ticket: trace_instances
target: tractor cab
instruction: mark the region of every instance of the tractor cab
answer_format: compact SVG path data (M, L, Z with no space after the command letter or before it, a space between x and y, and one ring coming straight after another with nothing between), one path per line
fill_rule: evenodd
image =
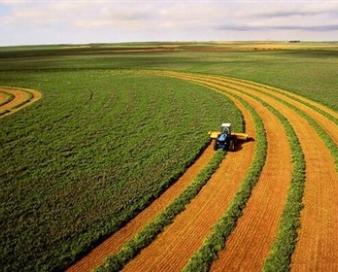
M217 138L216 139L214 146L214 149L217 150L218 148L222 148L224 150L229 150L232 141L231 130L231 123L222 123L221 127L220 128L220 132Z
M236 151L236 145L238 141L247 141L249 138L248 134L232 132L232 127L231 123L222 123L219 131L209 131L208 133L211 140L214 140L214 149L216 150L220 148L224 150Z
M231 135L231 123L222 123L221 127L220 128L220 133L222 134Z

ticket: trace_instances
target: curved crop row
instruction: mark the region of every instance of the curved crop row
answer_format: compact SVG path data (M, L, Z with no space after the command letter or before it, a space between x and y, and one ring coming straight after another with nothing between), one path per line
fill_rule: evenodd
M222 216L234 197L246 175L253 159L256 144L253 142L247 142L239 145L237 150L228 154L227 159L223 161L219 168L208 183L180 215L175 218L174 222L163 231L156 240L143 250L124 267L123 271L181 271L193 253L202 245L203 241L219 218ZM254 138L256 134L253 119L250 112L236 99L232 100L241 112L246 124L246 132Z
M170 204L166 207L164 211L148 224L128 242L126 243L118 253L108 258L105 264L96 270L102 272L105 271L120 271L125 264L130 260L143 248L150 244L163 229L172 222L176 215L183 211L185 207L199 192L216 170L223 159L224 155L224 151L219 150L215 154L211 161L209 163L199 174L190 186L182 193Z
M267 92L265 94L277 100L283 104L297 112L300 116L304 118L311 126L315 128L315 130L324 142L327 147L330 151L335 160L336 168L338 171L338 150L337 146L333 140L323 128L310 116L300 109L288 102L279 98L272 94ZM330 120L334 121L337 125L337 119L330 115L332 118ZM255 91L262 92L262 91L258 89L254 89L257 90ZM327 117L329 116L324 115Z
M287 121L289 125L287 129L290 136L290 143L294 151L293 158L293 164L294 162L292 185L288 194L287 203L284 209L278 233L277 239L274 244L269 256L265 264L264 269L267 271L284 271L288 269L291 261L291 256L294 250L296 244L297 232L300 222L300 211L302 207L302 200L304 189L305 173L304 175L305 165L304 156L297 137L293 129L286 118L276 110L274 111L284 120L283 123ZM324 130L309 116L289 103L284 103L274 96L273 98L290 108L295 110L299 115L308 121L309 125L313 127L329 149L328 143L330 138ZM331 154L334 154L334 150L336 147L333 142L331 146L332 147ZM257 99L258 101L259 99L248 92L244 92L245 94ZM264 102L269 108L272 109L268 104ZM240 92L244 90L236 90Z
M282 222L280 226L277 238L265 264L264 270L269 271L284 271L290 269L291 260L291 256L294 251L296 244L297 235L301 235L297 232L301 219L300 211L302 207L302 198L304 194L304 184L305 178L304 174L305 162L301 155L302 150L295 148L296 152L294 160L294 173L292 184L282 218ZM275 96L266 94L291 110L296 112L302 119L305 119L308 124L319 137L318 138L331 154L334 159L333 161L337 170L337 147L328 134L310 115L304 112L293 105ZM330 182L331 177L334 185L334 174L327 174L327 178L325 176L325 171L318 175L314 174L316 163L311 162L311 171L309 181L314 182L320 181L319 176L322 176L323 181L327 179L328 183L321 185L334 192L334 187L330 188ZM332 214L325 212L324 206L316 210L310 209L318 213L323 210L324 215L321 217L329 224L335 224ZM308 262L309 263L319 265L328 270L332 269L332 262ZM309 224L309 208L307 210L305 220L307 220L305 224L307 236L311 233L311 228ZM329 236L334 241L336 236L332 232L335 228L330 226L325 233L327 240ZM331 252L327 250L319 251L330 260L334 260L335 253ZM314 251L320 246L315 241L312 245L312 254L307 254L306 257L313 256ZM323 229L316 223L316 230L313 235L318 235ZM293 255L297 255L297 265L303 267L305 263L299 264L299 251ZM334 209L335 203L329 204L328 202L326 208L329 210ZM322 194L322 196L317 198L319 202L321 198L330 198L329 194ZM305 199L303 204L311 206L315 204L309 203L309 196L306 203ZM253 97L250 92L244 91L242 89L237 90ZM302 240L303 250L307 247L303 236ZM314 152L307 151L308 157L313 157ZM316 188L312 188L308 194L314 193L313 190L320 189L320 186ZM334 248L334 246L328 244L328 247ZM304 232L304 228L302 228L300 233ZM320 156L317 156L318 160L321 160ZM312 266L307 265L307 269ZM317 180L313 178L317 176Z
M338 168L338 150L337 146L332 138L318 123L318 122L302 110L298 108L294 105L280 98L269 92L264 92L260 89L252 88L256 91L262 93L271 97L275 99L286 106L295 111L309 123L314 128L316 132L324 142L328 149L331 153L335 160L336 168L337 170ZM234 87L231 87L232 89L249 94L248 92L241 90L243 89L238 89ZM335 122L336 123L337 121L334 116L329 115L333 118L328 118L331 120ZM230 79L225 79L228 80Z
M263 270L266 271L288 271L291 260L291 256L294 250L297 240L297 233L300 223L300 214L302 207L302 200L304 192L305 180L305 162L304 155L297 136L288 119L273 107L261 99L251 94L246 94L258 101L275 115L281 122L285 129L288 140L291 147L293 167L291 185L289 189L286 204L282 216L277 236L272 248L265 262Z
M0 91L0 95L4 96L2 97L4 98L0 99L0 107L5 104L13 100L14 99L14 95L11 94L6 92Z
M253 188L258 180L266 159L267 149L267 144L264 125L261 119L255 110L243 99L235 95L232 95L235 97L250 111L254 120L256 132L256 139L257 143L253 161L241 186L223 217L216 224L210 234L206 239L201 247L191 258L188 263L184 268L184 272L201 271L207 271L209 268L212 262L217 256L217 252L223 248L225 241L235 227L238 219L240 217Z
M242 86L249 85L251 89L252 88L258 91L262 91L259 89L254 87L260 87L283 95L306 106L318 112L333 122L338 125L338 119L334 116L326 111L325 111L314 105L300 98L296 95L289 92L272 87L254 82L250 83L245 81L246 80L235 79L224 77L220 77L233 82L237 82L235 83ZM243 82L245 84L238 84L239 82ZM269 91L264 93L269 94Z

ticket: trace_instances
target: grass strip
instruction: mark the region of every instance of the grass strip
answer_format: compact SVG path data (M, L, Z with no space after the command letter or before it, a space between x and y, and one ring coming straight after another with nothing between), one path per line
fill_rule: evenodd
M186 205L196 196L219 166L224 157L225 152L219 149L205 168L203 168L191 185L186 188L173 202L167 206L163 212L156 217L153 221L148 224L130 240L126 242L118 253L109 257L103 265L95 270L99 272L108 271L120 271L123 267L126 264L135 256L139 253L139 251L149 245L164 228L166 226L173 222L174 217L184 210Z
M15 96L12 94L5 92L1 91L1 93L5 95L5 98L4 99L0 101L0 106L1 106L13 100Z
M238 219L241 215L251 194L251 192L258 180L266 160L267 148L267 140L263 122L253 107L249 105L246 101L236 95L232 95L235 97L248 109L254 120L256 132L256 147L253 161L244 180L243 181L239 190L236 194L229 207L225 213L218 222L217 222L199 250L192 256L187 264L184 268L183 271L187 272L208 271L213 260L217 257L217 253L224 247L226 239L227 239L235 227Z

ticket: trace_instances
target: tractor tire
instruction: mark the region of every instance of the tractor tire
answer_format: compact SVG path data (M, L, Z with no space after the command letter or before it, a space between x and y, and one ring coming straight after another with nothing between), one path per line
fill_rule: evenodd
M215 140L214 147L215 152L218 148L218 145L216 141Z

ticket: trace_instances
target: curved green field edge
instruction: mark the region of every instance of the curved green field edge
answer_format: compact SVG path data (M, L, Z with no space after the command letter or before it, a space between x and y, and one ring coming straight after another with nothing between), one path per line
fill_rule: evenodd
M279 226L276 238L273 244L264 264L263 271L269 272L284 271L288 271L291 262L291 258L297 242L298 232L297 232L300 226L300 221L301 211L303 207L302 201L304 193L305 183L306 178L305 173L306 165L304 155L298 138L294 129L286 117L273 107L260 98L251 94L247 93L245 94L258 101L278 118L284 127L290 145L292 162L293 166L291 177L291 181L285 205L279 224Z
M1 106L13 100L14 99L14 95L11 94L4 91L0 91L0 93L4 95L5 97L4 99L0 101L0 106Z
M262 170L265 163L267 152L267 142L265 128L262 120L253 107L239 96L231 94L233 96L237 98L251 114L254 120L256 133L256 147L253 160L245 178L242 182L239 190L230 204L226 212L214 226L212 230L203 243L199 250L195 252L183 269L184 272L208 271L213 260L217 257L217 253L224 247L226 240L234 229L237 221L242 214L247 202L250 197L252 190L259 179Z
M317 107L290 94L288 94L293 92L289 91L283 90L273 87L270 87L270 86L255 82L251 82L246 80L230 77L222 77L222 79L225 79L230 81L231 82L236 82L236 85L239 81L240 82L245 84L237 84L246 87L262 92L260 89L253 87L251 85L264 88L267 90L270 90L286 96L287 97L300 103L318 112L325 117L333 122L337 125L338 125L338 119L327 112ZM314 101L313 102L320 104L322 103L315 101ZM271 94L268 92L264 92L262 93ZM295 95L302 96L298 94L292 93ZM309 101L309 98L303 97L304 99L308 99ZM328 106L321 104L326 107ZM333 109L329 108L327 108L331 110Z
M270 93L265 93L257 90L257 91L265 94L273 98L296 112L308 122L310 126L314 128L316 132L323 141L333 157L335 162L336 169L338 172L338 148L331 136L311 117L303 111L286 101L277 97L274 95ZM231 87L231 88L247 94L250 95L249 93L240 89L238 89Z
M218 168L224 157L225 152L221 150L218 150L206 167L203 168L193 182L175 199L166 207L162 213L157 216L130 240L126 242L118 253L109 257L103 265L96 269L97 272L119 271L134 257L144 248L150 244L165 227L172 223L175 217L185 209L186 205L190 203L192 199L196 196Z

